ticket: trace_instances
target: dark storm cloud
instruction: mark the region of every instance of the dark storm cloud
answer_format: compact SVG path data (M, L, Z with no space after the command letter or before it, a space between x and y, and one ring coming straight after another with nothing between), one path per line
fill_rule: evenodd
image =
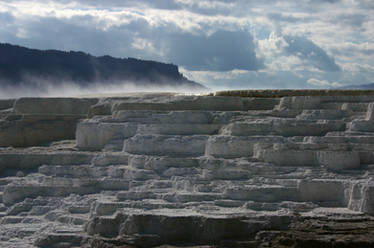
M170 51L169 55L171 60L191 70L229 71L234 69L251 70L257 70L263 68L264 66L261 60L256 57L255 48L252 35L245 31L237 31L233 32L227 31L219 31L207 37L203 35L199 36L191 34L181 34L175 35L169 40L170 44Z
M292 36L284 36L285 41L289 44L285 48L286 53L296 56L303 60L307 61L317 68L324 71L339 71L340 67L336 64L334 58L330 57L325 51L310 40L304 37Z

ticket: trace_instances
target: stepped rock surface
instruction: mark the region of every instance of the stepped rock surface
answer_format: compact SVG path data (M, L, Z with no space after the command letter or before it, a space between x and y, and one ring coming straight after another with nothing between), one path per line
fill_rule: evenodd
M53 248L78 247L94 248L127 247L374 247L374 93L370 91L335 91L331 92L301 91L251 91L238 94L223 92L213 95L184 95L168 93L126 95L119 97L93 98L24 98L12 100L0 100L0 247Z

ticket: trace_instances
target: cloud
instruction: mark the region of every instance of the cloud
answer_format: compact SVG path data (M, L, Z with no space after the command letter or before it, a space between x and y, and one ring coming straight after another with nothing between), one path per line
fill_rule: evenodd
M304 37L277 34L273 31L268 37L257 42L257 50L261 57L265 57L265 64L268 70L276 70L285 71L283 70L296 71L307 69L313 71L339 71L340 67L335 62L334 58L328 55L325 51L310 40Z
M332 52L342 60L344 64L350 64L353 62L357 63L361 63L364 67L366 62L367 63L371 63L369 62L372 61L374 53L374 45L373 43L365 42L360 43L346 42L342 42L344 43L336 44L334 48L331 49Z
M313 78L311 78L307 80L307 83L313 86L324 87L324 88L337 87L341 86L343 85L337 82L330 82L326 80L321 80Z
M310 4L314 3L314 4L319 2L322 3L336 3L342 1L340 0L309 0L309 3L312 3Z
M170 59L190 70L228 71L233 69L250 70L258 70L264 67L262 61L256 57L255 49L255 45L253 41L253 37L246 31L238 31L234 32L221 30L216 32L209 36L202 35L182 34L173 35L169 41L169 51L167 54Z
M6 24L11 23L15 20L14 19L13 15L9 12L1 12L0 10L0 21L2 24Z
M209 35L202 33L194 34L178 29L174 24L166 23L162 26L154 26L145 19L141 18L132 20L128 23L108 27L102 30L93 15L79 15L68 18L44 17L37 18L17 19L13 28L19 31L7 36L5 42L13 43L35 48L43 49L80 50L96 55L103 55L107 54L117 57L134 57L146 59L151 59L175 63L192 70L201 70L224 71L235 69L256 70L263 68L263 62L256 56L253 38L249 32L244 30L236 31L219 30Z
M326 87L321 85L333 82L344 84L370 83L374 81L374 74L371 69L374 65L373 53L374 28L374 5L372 0L311 0L295 1L273 0L158 0L154 1L144 0L29 0L0 1L0 41L41 49L79 50L96 55L106 54L117 57L133 57L173 63L183 67L186 74L193 79L222 87L245 88ZM319 84L315 81L309 79L320 80Z
M75 17L68 20L64 19L50 18L41 18L37 20L28 20L25 22L21 21L16 23L14 28L17 30L24 30L22 35L15 33L11 36L7 37L7 42L19 44L34 48L45 49L76 50L81 50L98 55L103 55L108 53L113 54L117 52L123 46L129 46L132 40L130 35L131 33L126 30L118 29L114 28L106 31L98 30L89 25L81 24L83 23L92 21L92 17L88 16L83 17Z
M3 37L6 37L12 34L12 27L14 22L14 18L12 14L8 12L0 12L0 24L1 22L0 29L0 35L3 35Z
M325 51L310 40L304 37L292 36L287 35L283 37L288 44L289 45L285 47L285 51L290 55L294 55L300 58L309 62L314 66L319 69L325 71L339 71L340 67L336 64L334 58L328 55Z
M339 25L343 26L347 26L348 25L354 28L361 28L366 21L368 20L368 16L362 13L343 13L339 15L332 18L332 22L334 22Z
M306 17L300 16L300 17L293 15L286 15L281 13L273 12L272 12L267 14L267 17L272 20L276 21L292 23L301 22L308 22L313 20L315 18L310 17Z
M98 0L77 0L73 1L69 0L61 0L58 2L67 3L76 2L76 3L85 5L90 6L102 8L124 7L132 7L136 6L143 7L150 7L160 9L165 9L170 10L179 9L182 7L174 0L158 0L154 1L144 0L104 0L106 1Z
M309 88L317 88L314 86L308 85L306 82L307 79L289 71L278 71L274 72L260 71L240 71L234 70L232 71L213 73L209 71L183 71L183 73L193 80L204 83L208 87L214 90L247 89L281 89L292 88L296 89Z
M359 0L358 2L358 6L359 4L360 8L368 10L366 9L374 9L374 2L371 0Z

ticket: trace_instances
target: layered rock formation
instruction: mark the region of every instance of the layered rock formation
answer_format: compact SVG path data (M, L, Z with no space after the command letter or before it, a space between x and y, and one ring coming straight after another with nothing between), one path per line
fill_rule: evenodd
M312 94L298 92L298 96L262 95L267 97L204 96L165 94L143 94L112 98L90 99L22 99L1 101L0 148L0 247L155 247L163 245L177 246L236 247L374 247L374 180L374 96L372 92Z
M55 98L23 98L14 100L0 100L0 146L24 147L38 145L50 142L55 140L74 139L77 122L82 119L87 118L91 105L95 104L98 100L94 99Z

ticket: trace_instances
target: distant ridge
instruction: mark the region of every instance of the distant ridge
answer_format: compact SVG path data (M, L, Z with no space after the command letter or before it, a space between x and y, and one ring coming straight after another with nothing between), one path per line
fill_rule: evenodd
M354 85L350 85L337 88L339 89L359 89L374 90L374 83L368 83L370 84Z
M354 89L296 89L279 89L257 90L238 90L220 91L210 94L217 96L230 96L245 97L268 98L274 98L296 96L374 96L374 91L369 89L359 89Z
M49 84L58 85L64 82L73 83L84 87L89 86L94 83L104 83L118 84L126 82L132 83L136 83L136 85L149 86L165 85L179 87L187 87L199 90L207 90L207 88L200 84L189 80L179 72L178 66L159 62L143 60L132 58L116 58L109 56L104 56L96 57L86 53L72 51L68 52L55 50L43 50L31 49L15 45L0 43L0 86L19 86L17 85L36 87L41 87L38 81L48 81Z

